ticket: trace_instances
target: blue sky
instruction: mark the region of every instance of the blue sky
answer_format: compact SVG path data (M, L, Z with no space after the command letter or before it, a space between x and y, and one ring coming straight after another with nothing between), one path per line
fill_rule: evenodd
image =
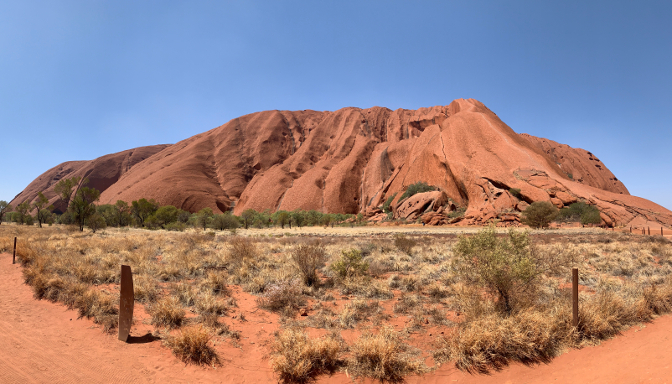
M517 132L527 133L593 151L633 193L672 209L672 128L672 2L566 1L303 1L1 1L0 5L0 200L10 200L42 172L66 160L85 160L139 146L176 142L220 125L240 115L268 109L335 110L347 106L366 107L415 108L448 104L455 98L476 98L484 103Z

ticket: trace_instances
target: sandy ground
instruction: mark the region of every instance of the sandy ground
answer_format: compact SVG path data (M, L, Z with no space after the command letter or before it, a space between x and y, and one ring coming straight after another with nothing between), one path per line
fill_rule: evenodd
M117 341L116 336L105 334L89 320L77 318L77 313L57 304L32 299L32 290L23 283L20 265L11 265L11 255L0 254L0 383L258 383L276 383L263 351L268 347L263 345L246 345L245 339L241 340L242 348L227 348L228 353L222 357L223 365L216 369L186 365L178 360L157 341L147 342L138 337L146 334L147 326L139 323L131 331L136 343L128 344ZM550 364L530 367L516 364L489 376L472 375L456 370L452 364L446 364L435 373L422 377L410 377L408 383L638 383L672 383L672 316L664 316L645 326L635 326L617 338L604 342L600 346L571 351L553 360ZM342 373L331 377L323 377L319 383L347 383L352 381ZM250 318L250 327L261 329L263 321ZM247 307L247 303L241 303L242 309Z

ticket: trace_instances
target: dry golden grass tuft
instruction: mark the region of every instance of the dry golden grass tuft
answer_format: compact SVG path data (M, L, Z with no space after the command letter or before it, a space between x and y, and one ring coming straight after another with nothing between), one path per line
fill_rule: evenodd
M385 324L377 334L365 333L350 348L351 356L348 360L348 372L355 377L365 377L383 382L398 383L404 382L404 377L411 375L421 375L429 371L420 358L409 352L409 347L402 342L400 334Z
M172 328L176 328L181 326L185 319L185 312L178 298L170 296L161 299L155 303L151 304L148 311L151 317L151 323L156 326Z
M512 361L518 361L525 364L545 362L549 362L561 349L565 341L571 337L571 329L559 323L556 318L548 313L528 310L508 317L502 317L498 314L492 314L473 321L460 324L452 335L438 340L438 347L434 354L435 359L439 362L453 360L458 368L474 373L486 373L493 369L498 370L508 365Z
M289 328L277 334L271 349L271 365L274 371L278 376L280 383L306 383L314 381L317 376L324 374L332 374L342 367L344 362L340 356L342 351L341 343L333 335L318 339L310 339L306 332L293 328Z
M167 336L164 343L170 348L177 357L187 363L193 363L201 365L205 365L214 366L220 364L219 358L216 352L210 344L211 336L203 326L191 326L182 329L176 336Z

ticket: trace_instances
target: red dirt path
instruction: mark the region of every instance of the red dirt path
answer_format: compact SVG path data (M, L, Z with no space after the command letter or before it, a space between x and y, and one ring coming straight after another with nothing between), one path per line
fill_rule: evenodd
M276 383L266 359L257 366L246 365L244 356L222 356L223 366L217 369L202 368L181 363L158 341L144 344L127 344L117 341L115 336L105 334L89 320L77 318L77 313L57 304L32 299L32 290L23 283L20 265L11 265L11 255L0 253L0 383L239 383ZM635 326L615 339L604 342L600 346L571 351L553 360L550 364L531 367L515 364L490 376L471 375L458 371L449 363L434 373L420 378L409 378L409 383L610 383L672 383L672 316L664 316L643 327ZM330 378L325 377L318 382L345 383L351 382L343 373Z

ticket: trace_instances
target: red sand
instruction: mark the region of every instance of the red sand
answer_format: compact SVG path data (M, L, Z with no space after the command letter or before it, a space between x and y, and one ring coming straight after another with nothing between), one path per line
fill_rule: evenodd
M32 299L32 290L23 283L20 265L11 265L11 255L0 254L0 370L0 382L5 383L218 383L272 383L276 381L264 356L267 352L267 345L253 345L244 337L267 339L272 330L261 331L265 312L251 313L253 302L239 301L240 310L245 312L248 319L244 326L234 327L242 330L241 348L225 348L229 353L221 357L224 365L216 369L186 365L178 360L157 341L144 344L126 344L118 341L114 335L106 335L88 319L77 319L77 313L57 304ZM452 364L446 364L433 374L418 378L409 378L409 383L615 383L672 383L672 359L668 351L672 349L672 316L663 316L652 323L634 327L615 339L604 342L600 346L571 351L553 360L550 364L528 367L516 364L489 376L472 375L456 370ZM344 373L324 378L318 382L329 383L346 383L351 382ZM130 331L134 337L145 333L147 326L140 324Z

